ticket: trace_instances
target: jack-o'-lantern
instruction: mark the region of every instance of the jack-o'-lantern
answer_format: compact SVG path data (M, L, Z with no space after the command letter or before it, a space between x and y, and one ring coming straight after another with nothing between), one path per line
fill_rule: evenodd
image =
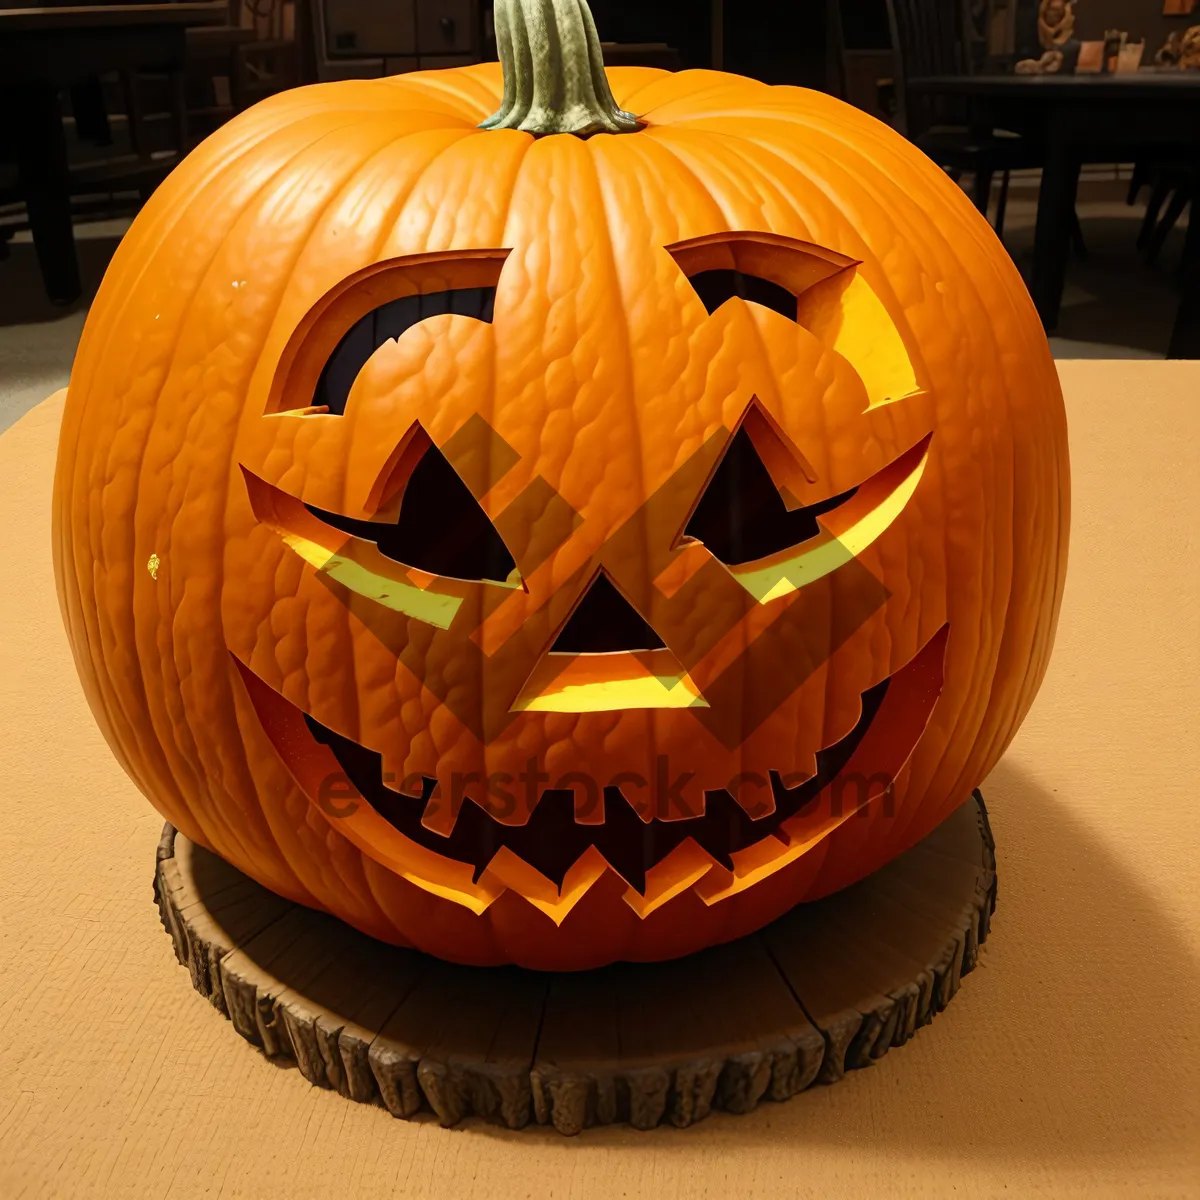
M495 64L303 88L259 104L202 144L152 197L119 248L88 319L68 394L55 494L55 550L62 608L87 696L119 760L158 810L186 834L280 894L332 913L372 935L459 961L564 968L674 956L754 930L795 904L846 886L915 843L968 796L1003 752L1035 695L1050 651L1064 577L1068 521L1065 421L1056 375L1032 305L1002 247L954 184L896 133L831 97L712 72L604 69L583 0L497 6L504 74Z

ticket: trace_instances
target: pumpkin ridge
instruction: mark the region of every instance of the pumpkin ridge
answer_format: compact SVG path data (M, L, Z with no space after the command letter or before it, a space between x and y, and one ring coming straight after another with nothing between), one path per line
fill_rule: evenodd
M873 162L837 138L834 132L821 123L792 118L789 113L751 112L739 115L744 117L738 131L719 129L695 130L713 136L749 145L800 170L798 161L787 156L781 148L754 136L745 129L746 122L756 120L801 126L816 138L834 143L843 154L820 153L821 160L842 171L846 178L859 189L875 197L860 174L851 169L846 159L853 157L870 167ZM894 148L889 137L880 136L872 139L878 151L893 159L901 170L912 165L891 152ZM880 203L879 210L890 216L890 208ZM819 182L827 184L832 183L827 172ZM982 246L981 239L973 236L972 241L977 246ZM805 149L817 150L815 143L809 143ZM929 178L942 177L942 172L934 172ZM941 232L942 226L933 223L931 227ZM928 226L927 213L917 212L925 219ZM975 210L963 199L969 211ZM962 194L955 189L957 200ZM970 228L959 231L974 233ZM939 240L944 244L946 240L943 235ZM843 199L839 192L837 199Z
M123 317L125 299L136 293L137 285L154 264L154 254L145 250L147 243L156 243L169 236L180 222L186 220L195 202L204 198L214 179L233 166L246 149L258 153L263 143L252 143L244 148L239 147L229 161L221 163L202 178L195 178L182 171L173 173L151 197L139 219L118 245L113 262L116 269L107 273L92 307L97 315L94 319L89 311L74 364L82 380L93 365L92 359L107 352L109 338L99 336ZM66 437L68 430L78 436L80 426L75 414L83 415L80 403L72 402L67 406L64 422L64 435L60 440L60 454L67 444ZM172 195L172 186L186 193L182 203ZM124 278L126 266L136 269L136 277L131 280ZM116 298L109 302L109 287ZM284 126L279 132L290 130L294 126ZM114 311L113 303L123 305Z
M286 160L244 204L226 234L214 248L206 268L198 277L198 283L175 328L172 342L164 359L165 365L162 388L166 388L176 371L181 341L191 327L190 317L197 297L202 297L212 285L213 272L222 254L272 186L294 168L297 160L311 153L324 142L334 139L352 122L327 129ZM180 752L180 762L174 764L165 759L162 766L179 788L178 770L182 766L191 774L195 769L192 764L203 761L204 753L193 738L186 722L179 729L167 710L162 710L157 718L153 714L160 709L149 697L146 681L147 670L161 671L156 635L151 654L138 656L143 702L151 713L152 722L166 718L174 736L173 744ZM231 843L242 846L241 830L225 820L219 803L204 809L214 820L211 824L222 833L217 837L202 825L205 837L214 848ZM220 531L213 536L222 538L228 518L229 474L231 460L225 459L223 468L224 476L218 475L208 482L215 495L224 495ZM152 423L148 428L139 457L139 495L154 490L146 487L147 453L156 425ZM340 188L331 192L324 205L311 214L310 232L328 205L341 192ZM177 506L171 514L171 525L164 539L167 554L174 540L174 524L181 509ZM180 677L177 647L172 633L172 651L169 656L176 676ZM216 594L220 596L225 586L223 571L219 570L215 583ZM136 576L131 576L128 607L131 614L135 609L132 592ZM285 291L291 278L290 269L285 273L278 293ZM261 830L274 841L264 818ZM293 267L304 246L301 240L292 263ZM135 624L134 643L141 643ZM244 412L244 396L238 411ZM249 776L249 763L244 766Z
M694 204L705 204L715 216L729 227L724 210L693 166L671 151L661 134L669 126L649 126L641 138L624 140L620 145L626 150L641 157L648 172L662 172L665 163L649 161L652 155L658 155L679 178L687 181L692 190L688 208L689 224L700 223L692 214ZM683 240L692 230L679 230L681 236L673 240Z
M386 78L388 86L409 90L422 96L439 99L449 97L464 104L462 119L474 129L501 97L492 84L492 79L497 63L480 63L458 71L451 69L420 70ZM475 91L470 91L456 85L464 84L469 81ZM480 68L489 68L486 72Z
M624 381L631 405L635 406L629 417L629 425L632 430L631 442L638 468L639 495L646 495L645 457L641 422L636 418L637 383L632 360L633 335L630 328L620 266L612 236L612 217L619 214L608 201L611 183L605 174L605 161L596 152L591 144L587 144L586 158L589 163L602 215L601 225L604 233L606 258L621 299L621 342L622 360L625 364Z
M970 717L966 710L959 710L959 721L974 725L983 734L990 726L993 735L1002 727L1001 714L991 711L986 696L987 689L981 685L987 681L982 673L971 690L978 697L976 711ZM887 213L882 202L875 196L873 188L841 158L822 154L826 161L847 175L852 183L886 215L890 223L894 220L891 213ZM787 162L786 158L772 147L763 145L749 134L718 130L703 130L710 135L751 143L768 154ZM985 658L975 660L988 679L994 678L1000 669L1000 647L998 643ZM927 214L918 208L914 215L925 221L925 225L944 248L945 237L940 228L928 220ZM980 314L988 307L975 285L974 278L969 276L965 282L969 290L975 293ZM1005 612L1013 601L1014 582L1010 575L1004 600ZM826 174L821 180L809 176L810 183L823 186L831 182ZM934 780L942 764L937 762L929 767L930 776ZM810 126L813 132L824 140L825 131ZM907 230L910 241L918 230L910 225ZM843 207L845 195L838 195L836 207ZM877 258L880 252L869 246L870 258ZM881 150L887 151L886 139L880 138ZM878 222L859 222L869 228ZM848 152L858 158L858 153L852 147ZM965 770L970 764L964 760L960 767ZM998 361L995 366L1004 373ZM819 148L815 145L811 145L813 151ZM1011 562L1011 553L1006 560ZM996 292L1005 290L997 287ZM1011 632L1004 626L1005 633ZM972 343L978 349L977 341Z
M98 698L102 702L111 737L118 742L120 756L123 761L137 761L130 753L130 738L136 747L137 738L131 731L136 723L130 721L128 710L118 694L111 687L106 674L103 678L96 665L103 660L93 650L90 657ZM118 292L107 306L100 306L95 310L109 320L98 325L95 340L100 347L99 354L104 355L111 339L100 336L124 316L126 306L136 294L136 285L153 264L154 256L151 252L146 258L135 279L128 284L123 294ZM77 472L64 499L67 508L73 510L77 504L79 491L90 486L91 474L96 468L96 455L92 454L87 461L89 469L86 474ZM164 206L163 215L171 218L160 237L167 237L180 221L186 219L191 208L203 195L212 180L206 180L189 202L186 210L179 212ZM79 411L79 420L76 429L76 448L88 422L90 393L73 402L73 398L68 388L67 409ZM84 617L86 635L89 647L104 646L107 642L99 624L93 629L85 612ZM89 528L93 530L104 525L104 516L84 507L84 518ZM71 558L77 593L83 592L79 585L80 576L75 558L80 548L77 540L72 539ZM122 430L128 428L130 421L115 423L112 427L114 441ZM174 354L183 327L177 325L169 353ZM193 298L202 286L204 275L200 274L192 294ZM84 379L89 365L86 360L81 366L78 378ZM145 449L144 444L137 456L139 472ZM213 246L213 257L224 243L223 238ZM284 170L295 155L290 155L279 168ZM132 593L128 607L131 621L133 617ZM103 622L103 615L96 611L97 622ZM96 589L94 579L89 588L94 594ZM115 279L125 282L120 274ZM90 419L94 423L98 418L94 416ZM132 267L137 259L132 256ZM110 454L112 442L108 442ZM169 371L163 373L165 379Z
M751 172L768 181L774 190L776 202L796 216L798 227L795 236L802 240L830 241L830 231L813 227L810 216L799 209L792 197L795 192L770 174L762 164L740 157L729 144L744 141L735 134L713 129L695 130L670 126L660 128L664 132L657 140L675 156L690 163L703 154L711 155L710 142L719 145L729 157L720 156L717 161L722 171L720 181L725 188L758 182L749 178ZM864 250L870 250L857 223L843 214L839 206L844 197L829 192L830 181L826 175L818 176L809 161L790 160L774 154L770 149L755 143L754 148L775 157L797 176L797 182L817 191L840 228L849 234L853 244L848 248L840 239L833 247L853 258L862 259ZM725 213L732 229L744 224L738 217ZM727 173L727 162L737 162L738 174ZM827 156L819 155L822 161L829 162Z
M752 91L756 93L770 86L748 78L702 69L690 69L679 72L667 72L664 77L650 81L637 91L638 96L661 83L668 89L663 97L655 97L650 107L644 109L640 116L652 122L652 126L673 125L677 119L669 114L664 115L662 110L694 100L699 101L727 91ZM611 77L628 68L614 68Z
M662 68L644 67L606 67L605 71L615 98L619 106L632 112L629 107L640 94L655 83L672 76L672 72ZM626 90L625 83L630 85L633 90Z
M476 127L467 127L462 130L461 136L440 149L436 154L425 162L413 179L403 204L397 214L395 220L380 244L377 254L387 257L451 248L429 244L429 230L425 231L424 240L420 246L404 242L402 237L397 237L403 223L407 206L422 183L439 164L444 156L480 136ZM460 247L465 248L491 248L487 247Z
M282 273L277 291L279 296L286 294L292 284L296 269L316 230L329 212L360 180L363 172L373 160L392 149L400 142L442 130L419 130L396 137L390 137L376 146L345 173L336 190L332 191L320 208L312 213L306 234L299 241L297 253L288 269ZM394 232L396 226L403 218L404 211L420 181L440 158L475 132L472 127L447 131L459 135L437 148L413 173L407 189L392 202L397 211L394 219L380 222L374 251L365 257L370 261L378 261L380 248ZM239 494L240 481L231 458L225 465L224 487L227 514L231 498ZM241 408L242 420L254 420L255 415L244 402ZM247 385L257 370L258 362L246 375ZM351 672L355 671L355 660L351 653ZM278 304L272 310L277 313Z
M743 196L735 194L735 184L743 181L736 180L725 162L709 163L703 154L680 152L679 141L680 130L670 125L657 125L647 132L649 137L697 179L699 185L709 196L720 212L725 230L730 231L756 227L767 222L759 204L757 214L748 221L742 213L750 206ZM701 150L706 152L710 150L710 140L715 146L719 142L701 133L695 136ZM794 210L781 193L778 199L783 201L783 207ZM685 141L690 135L683 133ZM710 166L718 169L706 170Z
M586 153L600 205L601 219L598 223L602 228L605 241L605 256L622 300L620 307L622 319L620 323L622 360L624 364L624 381L629 399L630 408L627 425L632 432L626 447L632 450L637 467L638 495L645 496L647 492L645 454L642 425L637 416L637 382L632 353L633 335L629 325L628 310L625 300L620 267L613 240L612 221L614 210L607 200L611 184L604 175L605 160L597 152L593 142L585 143ZM655 713L651 710L643 710L640 717L645 726L645 738L649 744L657 746ZM615 147L627 145L631 139L610 138ZM590 577L584 584L584 595L591 585Z

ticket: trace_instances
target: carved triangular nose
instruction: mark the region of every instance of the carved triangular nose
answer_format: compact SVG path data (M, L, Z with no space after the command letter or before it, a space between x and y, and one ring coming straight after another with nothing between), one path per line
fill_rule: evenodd
M708 707L683 665L603 571L595 577L548 652L543 656L512 706L512 711L579 713L636 709Z
M550 654L610 653L624 651L644 651L664 648L664 642L602 571L595 578L551 647Z

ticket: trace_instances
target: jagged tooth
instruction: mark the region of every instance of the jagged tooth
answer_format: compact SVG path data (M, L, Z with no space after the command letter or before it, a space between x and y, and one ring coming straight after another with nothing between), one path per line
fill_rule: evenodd
M472 862L472 882L477 883L486 869L487 869L495 855L493 854L485 859L481 858Z
M500 841L496 834L495 821L471 799L464 799L461 805L452 829L445 836L445 846L439 850L446 856L470 864L473 868L473 879L477 881L500 847Z
M798 781L793 786L802 786L804 782L818 773L819 769L819 754L825 754L825 750L818 752L805 752L787 774ZM776 776L780 773L772 771L771 774Z
M604 860L640 896L646 895L646 871L641 864L641 852L630 852L627 857L624 853L605 854ZM612 861L617 858L617 862Z
M593 827L580 825L574 819L574 792L563 789L550 789L543 792L529 820L523 826L508 826L505 831L504 840L509 849L561 888L566 874L591 843Z
M721 830L703 821L697 823L697 828L688 831L688 833L706 853L722 866L730 870L734 869L730 851L722 841Z
M791 788L785 788L777 771L769 771L778 820L778 825L801 812L819 793L823 785L822 779L816 774Z
M644 894L646 873L655 860L655 824L643 822L624 797L619 788L607 786L604 790L604 844L601 850L607 863L639 894Z
M710 846L718 844L730 852L738 850L761 839L766 831L760 821L765 820L769 813L756 821L727 790L707 792L705 818L696 825L701 834L697 839L711 855L715 852ZM710 844L706 844L705 837L712 839Z
M734 867L732 858L729 853L703 846L705 850L720 866L732 872Z
M402 795L421 795L422 784L415 782L422 778L419 774L406 769L403 757L386 750L381 756L381 785ZM402 786L407 783L408 787Z

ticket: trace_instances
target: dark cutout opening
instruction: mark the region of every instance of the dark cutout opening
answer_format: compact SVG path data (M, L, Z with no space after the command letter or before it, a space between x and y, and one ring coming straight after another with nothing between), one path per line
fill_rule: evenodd
M354 519L306 505L309 511L328 525L346 534L375 543L383 555L399 563L438 575L470 580L506 581L516 565L505 544L469 490L438 449L430 445L416 465L404 489L400 510L396 522L382 522Z
M377 348L392 339L397 339L409 328L430 317L452 313L491 322L494 316L495 286L457 289L406 296L378 307L358 320L342 338L323 368L312 402L314 406L326 406L331 414L344 415L348 394L361 369Z
M575 817L577 801L592 802L588 787L544 789L525 825L509 825L495 819L487 809L513 801L512 794L500 791L465 796L449 834L435 833L422 822L436 785L434 779L423 777L421 797L398 791L386 783L380 755L304 716L313 738L330 748L350 782L377 813L407 837L433 852L470 864L476 881L502 845L561 887L568 870L591 845L636 891L644 894L646 873L689 837L717 861L732 868L731 854L772 834L786 840L780 826L808 806L843 770L874 720L889 686L887 679L864 694L862 713L854 728L841 741L816 753L816 774L793 787L784 787L777 772L769 772L774 802L769 811L748 812L725 790L706 790L703 814L673 818L666 812L646 811L644 789L626 797L618 786L603 787L603 824L580 823ZM509 781L512 791L519 791L520 781Z
M684 531L685 535L702 542L719 561L731 566L754 561L793 547L820 534L817 517L851 499L857 488L818 503L789 511L744 426L737 431Z
M621 594L605 574L597 576L551 647L551 653L598 653L663 649L664 643L652 628Z
M797 317L798 305L797 297L785 287L760 277L729 269L715 269L700 272L690 278L692 286L703 302L710 315L729 299L735 296L764 306L794 321Z

